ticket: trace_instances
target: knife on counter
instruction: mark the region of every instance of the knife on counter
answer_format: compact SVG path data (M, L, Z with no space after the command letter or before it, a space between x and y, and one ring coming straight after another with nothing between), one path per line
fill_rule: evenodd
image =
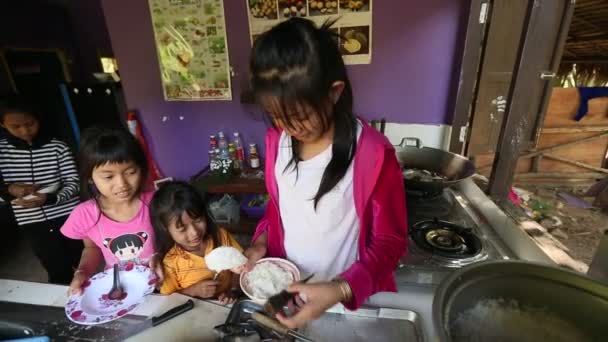
M132 328L128 333L126 337L130 337L135 335L149 328L157 326L173 318L190 310L194 307L194 303L192 299L190 299L184 303L169 310L159 316L155 316L150 318L146 320L140 324Z

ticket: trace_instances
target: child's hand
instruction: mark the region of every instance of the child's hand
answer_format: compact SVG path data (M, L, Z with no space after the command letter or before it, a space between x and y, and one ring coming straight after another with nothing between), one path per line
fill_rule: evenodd
M251 271L255 265L256 262L265 256L267 252L267 248L265 243L256 243L253 245L244 252L244 254L248 259L248 261L244 268L245 271Z
M238 293L235 291L230 290L226 292L219 295L218 299L222 305L226 305L235 303L238 298Z
M70 284L68 291L68 296L71 296L76 294L80 294L82 291L82 287L83 283L89 279L89 275L82 271L77 271L74 275L74 276Z
M210 298L215 296L217 286L219 283L219 281L213 280L205 280L207 281L202 281L194 285L194 290L197 297L204 298Z
M10 184L8 188L9 193L15 197L20 198L34 193L39 187L38 185L31 184L15 183L14 184Z
M156 277L158 278L156 286L159 288L161 286L164 279L164 270L162 264L158 259L158 255L154 254L151 258L149 262L149 266L151 270L155 273Z
M23 208L29 209L30 208L35 208L43 206L46 201L47 195L42 193L34 193L33 196L37 196L35 198L29 199L19 198L12 201L12 203Z

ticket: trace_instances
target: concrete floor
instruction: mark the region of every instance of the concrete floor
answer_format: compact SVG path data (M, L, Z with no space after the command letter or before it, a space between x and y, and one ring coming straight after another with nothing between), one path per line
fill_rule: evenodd
M0 253L0 279L10 279L37 282L47 282L48 278L47 273L34 254L28 243L17 235L6 240L4 238L4 247Z

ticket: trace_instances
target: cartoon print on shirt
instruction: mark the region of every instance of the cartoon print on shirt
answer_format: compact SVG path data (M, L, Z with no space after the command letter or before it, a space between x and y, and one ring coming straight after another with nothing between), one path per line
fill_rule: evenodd
M114 238L107 238L103 240L104 246L109 249L112 253L122 264L126 264L127 262L132 261L139 263L139 254L144 250L144 245L148 239L148 234L145 232L137 232L139 233L121 235Z

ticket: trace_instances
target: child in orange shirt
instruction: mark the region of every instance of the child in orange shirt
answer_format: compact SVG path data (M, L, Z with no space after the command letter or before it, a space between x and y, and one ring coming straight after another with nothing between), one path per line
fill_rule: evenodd
M164 278L160 291L163 295L178 292L192 297L205 298L217 298L224 304L235 303L236 295L234 289L238 288L238 269L221 272L214 281L215 273L206 266L205 256L215 248L221 246L231 246L243 250L236 240L226 230L216 227L206 214L206 204L202 196L190 185L184 182L170 182L162 185L155 194L150 205L151 221L155 231L158 260L163 260Z

